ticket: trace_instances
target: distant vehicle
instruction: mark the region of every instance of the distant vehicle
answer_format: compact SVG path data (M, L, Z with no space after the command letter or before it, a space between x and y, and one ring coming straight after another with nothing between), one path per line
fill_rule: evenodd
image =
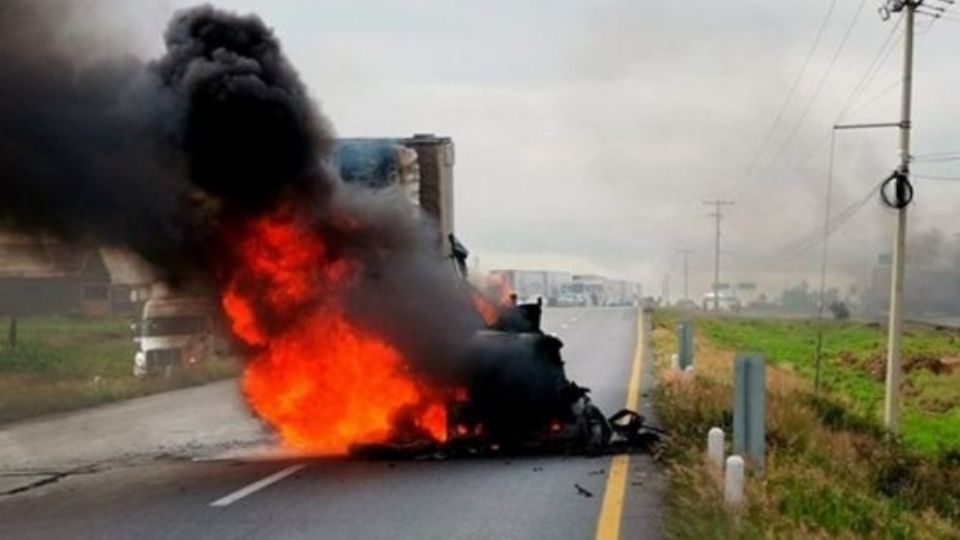
M741 303L739 299L731 294L722 291L718 293L717 303L720 311L739 312L741 308ZM703 294L702 306L705 311L712 310L715 304L715 293L711 292Z
M607 301L606 280L603 276L592 274L573 275L573 282L566 286L566 291L584 295L587 300L589 306L601 306L606 305Z
M565 292L560 295L556 300L556 306L561 307L580 307L589 305L589 301L585 295L581 293Z
M563 287L571 281L571 274L563 272L536 270L506 269L496 269L489 273L488 280L497 283L518 295L522 303L535 303L537 298L542 298L545 305L557 305L557 299L562 292Z
M695 301L687 299L682 299L675 303L674 306L676 309L683 310L697 310L698 306Z
M135 355L133 372L135 376L162 375L169 376L174 370L199 363L212 357L217 350L219 316L215 306L207 298L186 296L160 295L150 299L144 304L142 319L133 325L138 350Z

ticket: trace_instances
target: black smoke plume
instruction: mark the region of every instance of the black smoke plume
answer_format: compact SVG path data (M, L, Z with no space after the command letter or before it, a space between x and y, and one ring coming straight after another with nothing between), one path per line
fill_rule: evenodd
M328 122L320 114L271 30L256 15L240 16L205 6L176 13L165 32L166 54L150 63L127 57L86 66L52 45L64 8L55 3L14 0L0 7L0 40L7 58L0 65L0 84L5 90L0 102L0 225L29 232L50 234L68 241L125 247L141 255L169 280L198 279L214 282L230 271L230 233L238 224L274 210L284 201L293 201L308 214L311 223L339 255L362 262L363 274L350 290L340 292L349 315L393 343L420 367L434 372L450 363L479 324L461 285L436 252L435 234L426 221L414 219L408 205L394 192L347 188L327 164L334 138ZM258 314L275 329L297 322L287 314L265 312ZM344 214L351 216L349 231L340 226Z
M256 16L240 17L205 7L177 13L165 35L167 55L149 64L129 57L85 66L52 46L57 29L54 21L65 8L55 9L48 3L13 1L0 6L0 43L7 57L0 65L0 84L5 89L0 105L0 216L5 226L33 232L44 232L72 241L105 243L131 248L169 276L205 270L212 235L223 221L270 209L282 195L294 193L318 198L330 189L331 180L322 173L321 160L330 149L333 138L270 30Z

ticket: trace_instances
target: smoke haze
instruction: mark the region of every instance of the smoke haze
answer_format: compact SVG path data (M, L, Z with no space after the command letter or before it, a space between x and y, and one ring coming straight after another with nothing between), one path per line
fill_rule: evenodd
M150 63L124 57L85 64L50 45L66 4L5 2L0 31L8 58L0 67L0 82L7 92L0 104L0 217L5 226L24 231L49 234L65 240L125 247L139 254L169 279L229 280L232 235L238 225L287 205L296 207L301 219L330 242L333 256L361 262L362 273L351 288L334 293L342 296L349 316L386 338L423 369L446 365L481 321L469 308L465 292L436 253L435 234L427 221L418 218L398 193L349 188L326 166L334 136L329 123L321 116L271 30L256 15L240 16L206 6L177 12L164 33L166 53ZM265 310L257 315L278 325L296 324L295 319Z

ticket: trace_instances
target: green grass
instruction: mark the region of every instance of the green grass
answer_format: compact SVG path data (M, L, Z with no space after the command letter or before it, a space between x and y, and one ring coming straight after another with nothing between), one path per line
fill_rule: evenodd
M902 433L905 444L911 449L926 453L960 452L960 366L950 372L936 373L929 368L941 358L960 357L960 332L916 326L906 328L903 341L904 371ZM880 417L884 392L886 335L882 328L864 323L825 321L823 337L822 383L826 394L867 417ZM814 352L816 341L816 325L813 321L791 320L768 320L726 317L699 317L696 322L698 330L719 346L734 350L749 350L763 353L772 362L792 370L811 380L814 375Z
M176 373L170 378L136 379L132 374L135 347L129 327L129 318L81 318L60 316L18 318L17 347L10 347L8 340L8 319L0 319L0 423L45 414L70 410L209 382L236 374L236 363L229 359L216 359Z
M682 376L670 368L669 356L676 351L675 315L657 312L653 337L654 356L660 376L653 400L660 421L671 433L661 454L667 468L666 527L671 538L960 538L960 452L924 452L927 446L955 436L947 433L960 427L957 417L921 415L913 407L903 419L920 435L934 438L937 442L892 441L885 437L874 415L866 415L855 399L832 396L818 399L811 394L808 378L812 369L803 353L810 334L806 323L793 321L750 321L739 319L699 319L694 377ZM764 475L749 470L745 505L736 513L724 509L719 479L704 463L705 434L713 425L725 429L730 453L732 351L746 349L765 351L774 361L767 372L767 455ZM875 329L861 325L841 324L830 349L834 355L859 354L876 342ZM838 382L877 382L857 371L865 367L849 358L836 367ZM939 375L926 372L916 380L929 383L935 396L952 391ZM950 335L917 344L926 352L950 353ZM925 340L925 329L913 329L915 339Z

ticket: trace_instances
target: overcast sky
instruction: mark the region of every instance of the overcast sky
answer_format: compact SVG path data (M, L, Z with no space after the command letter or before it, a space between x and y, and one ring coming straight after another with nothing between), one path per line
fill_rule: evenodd
M243 13L255 12L272 26L324 112L343 136L406 136L422 131L451 136L456 142L456 228L483 267L515 267L598 272L643 281L647 291L659 292L663 275L672 273L674 295L680 290L680 249L691 249L691 293L707 289L712 271L713 227L702 199L735 199L724 223L724 281L757 281L772 291L817 272L819 247L798 255L792 248L822 220L830 125L877 55L895 23L879 19L875 1L838 0L814 55L753 175L745 175L809 51L831 0L660 1L544 0L433 1L421 0L226 0L215 5ZM960 150L956 127L960 22L921 20L917 52L914 154ZM159 55L162 31L172 12L195 2L148 0L77 0L82 5L64 45L112 52L115 43L143 58ZM838 136L834 211L850 206L897 164L897 133L859 131ZM838 283L864 277L876 254L889 248L893 218L873 199L831 239L831 269ZM845 121L897 121L901 48L897 33L876 74L857 98ZM910 218L914 231L937 226L952 235L960 183L917 179L918 196ZM960 162L916 165L915 170L934 175L960 176ZM831 69L831 59L859 10L846 46ZM812 100L808 116L796 129L798 119Z

